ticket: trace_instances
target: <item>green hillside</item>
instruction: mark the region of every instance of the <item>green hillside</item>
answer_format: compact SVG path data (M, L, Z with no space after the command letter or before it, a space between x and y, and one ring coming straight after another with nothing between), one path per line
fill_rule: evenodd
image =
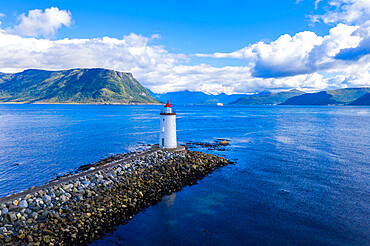
M341 103L347 104L354 101L355 100L370 92L370 87L366 87L368 88L353 88L339 89L335 90L327 91L328 94L333 95L333 100L334 100Z
M366 106L370 106L370 93L366 93L366 94L362 96L356 100L349 104L352 105Z
M263 93L256 95L251 96L243 97L229 104L246 105L273 105L280 104L284 102L288 99L292 97L304 94L304 92L297 90L292 90L288 91L275 93Z
M38 103L102 103L147 104L160 103L154 99L144 87L133 77L131 73L126 73L100 68L94 68L92 69L75 69L59 71L50 71L31 69L19 73L11 74L0 73L0 102Z
M341 104L348 104L354 101L369 92L370 92L370 87L364 88L351 88L332 90L315 93L308 93L301 95L293 97L285 101L282 105L318 105Z

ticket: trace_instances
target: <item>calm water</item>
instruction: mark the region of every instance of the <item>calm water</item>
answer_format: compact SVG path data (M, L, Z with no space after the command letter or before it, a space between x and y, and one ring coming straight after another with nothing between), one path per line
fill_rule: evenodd
M126 225L119 226L112 234L92 244L94 245L290 245L370 245L369 155L370 151L370 107L244 107L180 106L176 108L178 115L178 142L196 141L211 142L218 138L229 138L231 143L227 151L215 153L237 160L236 164L218 170L195 185L167 197L160 203L147 209L135 217ZM27 188L35 183L41 184L60 174L75 170L80 165L96 161L111 154L127 152L139 143L157 143L160 106L38 105L0 105L0 191L2 195Z

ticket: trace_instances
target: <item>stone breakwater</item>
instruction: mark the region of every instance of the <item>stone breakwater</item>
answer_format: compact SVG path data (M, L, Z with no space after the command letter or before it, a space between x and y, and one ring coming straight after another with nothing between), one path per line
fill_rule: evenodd
M216 168L230 164L229 160L209 154L192 151L170 152L159 150L145 156L136 158L103 170L45 189L15 200L0 204L0 245L86 245L94 240L98 239L114 229L117 225L125 223L142 210L152 204L158 203L164 196L180 190L186 186L195 184Z

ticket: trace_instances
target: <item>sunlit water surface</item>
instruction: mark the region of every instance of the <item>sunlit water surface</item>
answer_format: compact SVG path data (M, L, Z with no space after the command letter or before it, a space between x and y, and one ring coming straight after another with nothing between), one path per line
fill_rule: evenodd
M370 107L297 107L267 106L253 107L177 106L178 141L184 143L190 141L212 142L218 138L226 138L231 140L227 150L211 152L235 160L235 164L219 169L193 186L187 187L137 215L126 225L121 225L114 232L91 245L308 245L370 245L369 213L370 209L369 189L370 139ZM2 196L38 184L44 183L58 175L73 171L80 165L96 161L113 154L128 152L139 143L157 143L160 106L66 105L0 105L0 192Z

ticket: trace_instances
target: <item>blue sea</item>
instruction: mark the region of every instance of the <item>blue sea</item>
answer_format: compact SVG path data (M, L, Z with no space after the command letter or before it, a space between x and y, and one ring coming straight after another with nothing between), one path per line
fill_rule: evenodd
M91 245L370 245L370 107L330 106L175 106L177 113L177 131L179 144L194 141L212 143L219 138L229 139L230 144L225 151L198 149L232 159L235 163L217 170L194 185L164 198L161 202L141 212L125 225L121 225L113 232ZM74 171L81 165L94 162L114 154L129 152L141 144L153 144L158 143L159 113L163 106L81 105L21 105L1 104L0 109L0 192L2 196L33 186L44 183L59 175Z

